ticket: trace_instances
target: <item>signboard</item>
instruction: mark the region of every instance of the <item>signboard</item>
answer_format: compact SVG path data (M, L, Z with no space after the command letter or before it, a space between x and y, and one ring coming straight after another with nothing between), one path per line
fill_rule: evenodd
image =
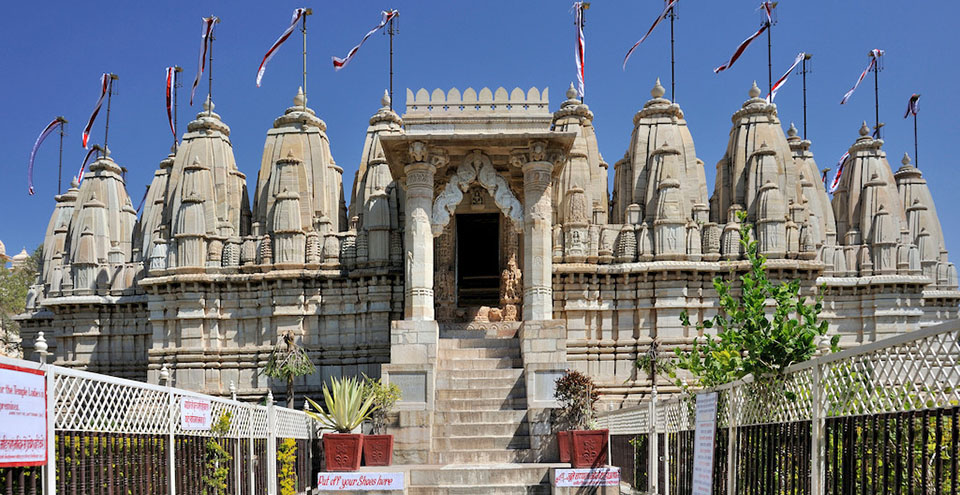
M182 396L180 403L180 426L182 430L210 430L212 423L211 413L212 411L212 404L209 400L200 399L188 396Z
M695 435L692 495L711 495L714 458L714 450L716 435L717 411L717 400L718 396L716 392L696 394L695 423Z
M603 467L605 468L587 469L555 469L553 477L553 487L592 487L619 486L620 482L620 467Z
M317 489L323 491L404 491L404 473L400 472L320 472L318 476Z
M45 465L47 457L46 401L46 381L42 370L35 370L0 364L0 467Z

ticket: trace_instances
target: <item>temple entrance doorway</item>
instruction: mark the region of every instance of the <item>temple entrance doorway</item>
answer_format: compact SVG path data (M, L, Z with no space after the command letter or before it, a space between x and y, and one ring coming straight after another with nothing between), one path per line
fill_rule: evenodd
M498 306L500 302L500 245L500 225L501 215L497 213L475 213L473 214L458 214L456 223L457 247L457 302L459 307L485 306Z

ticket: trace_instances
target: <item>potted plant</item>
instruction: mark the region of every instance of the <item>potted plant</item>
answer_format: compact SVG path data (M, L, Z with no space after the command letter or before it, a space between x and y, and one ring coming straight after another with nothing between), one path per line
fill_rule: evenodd
M339 379L332 377L330 387L324 384L323 389L325 407L321 407L309 398L306 399L315 411L305 411L308 415L319 422L323 428L330 429L337 433L327 433L322 436L325 459L325 470L330 471L355 471L359 469L363 438L361 434L352 434L370 415L373 410L373 398L364 396L363 386L357 378L351 377Z
M561 462L570 462L574 468L586 468L604 466L607 462L607 455L609 436L609 431L605 429L593 429L595 413L595 403L600 397L590 377L577 371L567 370L563 376L557 379L555 397L560 405L560 422L567 430L558 432L558 444L561 455Z
M372 434L364 436L363 447L363 463L368 466L388 466L392 464L393 442L393 435L386 434L386 417L400 397L400 388L395 384L386 385L379 379L374 379L364 375L364 390L365 396L373 399L373 408L370 417L372 424Z

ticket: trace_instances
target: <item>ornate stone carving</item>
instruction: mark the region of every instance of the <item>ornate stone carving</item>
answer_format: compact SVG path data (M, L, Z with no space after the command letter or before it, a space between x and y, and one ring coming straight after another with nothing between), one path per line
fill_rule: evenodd
M420 141L416 141L411 143L408 150L411 161L416 162L423 162L427 160L428 149L426 143Z
M473 152L467 156L433 203L431 224L434 237L440 235L463 198L463 193L468 191L471 184L478 182L493 197L495 202L504 215L511 220L518 231L522 227L523 215L523 207L511 190L506 180L495 169L487 156L479 152Z

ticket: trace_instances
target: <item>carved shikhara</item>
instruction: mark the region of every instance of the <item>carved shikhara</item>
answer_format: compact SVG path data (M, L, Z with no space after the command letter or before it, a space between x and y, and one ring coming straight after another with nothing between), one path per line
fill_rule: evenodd
M473 182L478 182L494 199L496 204L506 218L511 220L516 230L522 230L523 214L523 207L511 190L507 182L496 170L487 156L481 152L475 151L465 157L462 163L433 203L431 222L434 238L440 235L463 198L463 193L468 191Z

